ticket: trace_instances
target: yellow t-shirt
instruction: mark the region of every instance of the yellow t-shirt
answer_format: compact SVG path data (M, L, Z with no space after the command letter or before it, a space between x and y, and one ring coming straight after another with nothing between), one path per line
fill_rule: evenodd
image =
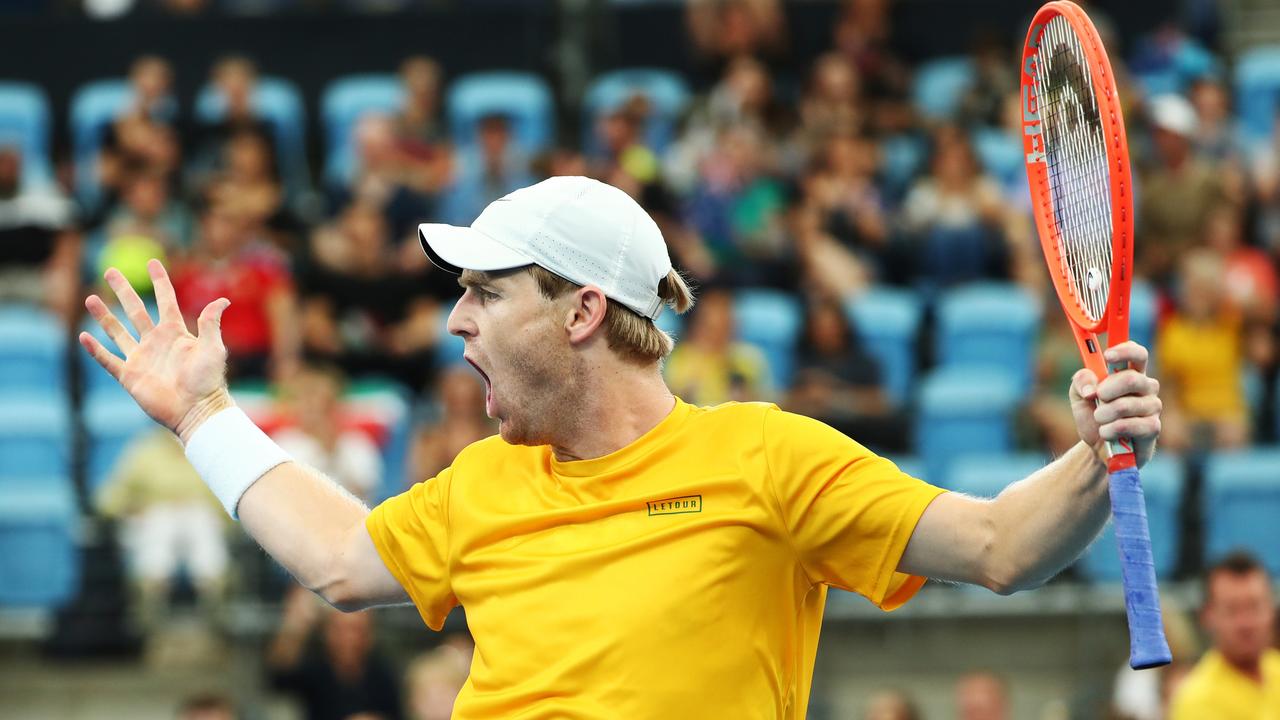
M1171 720L1280 720L1280 651L1268 649L1262 659L1263 681L1261 685L1235 669L1217 651L1209 651L1200 660L1178 688L1171 703Z
M804 718L828 584L860 593L887 611L905 603L925 581L895 571L921 513L942 490L923 483L822 423L758 403L701 408L678 401L669 416L633 444L599 459L558 462L549 447L511 446L494 436L462 451L450 468L374 509L366 524L384 563L407 590L428 626L439 630L452 606L462 604L477 646L470 674L455 703L455 718L681 718Z
M1159 371L1175 380L1182 408L1191 420L1200 421L1232 420L1242 423L1246 412L1240 376L1242 366L1240 328L1238 321L1226 315L1210 323L1197 323L1176 315L1162 327L1157 344Z

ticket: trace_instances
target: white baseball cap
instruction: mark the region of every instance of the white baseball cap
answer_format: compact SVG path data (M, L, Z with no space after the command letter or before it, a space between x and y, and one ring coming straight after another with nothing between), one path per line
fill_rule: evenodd
M491 203L469 227L430 223L419 224L421 246L435 265L457 275L463 270L498 271L535 264L577 285L598 285L607 297L650 319L656 319L664 306L657 287L673 268L659 227L637 202L624 191L594 179L582 177L554 177L511 193Z
M1154 126L1176 134L1185 138L1193 138L1198 129L1198 119L1195 109L1189 101L1180 95L1174 94L1163 94L1150 99L1148 108L1150 120Z

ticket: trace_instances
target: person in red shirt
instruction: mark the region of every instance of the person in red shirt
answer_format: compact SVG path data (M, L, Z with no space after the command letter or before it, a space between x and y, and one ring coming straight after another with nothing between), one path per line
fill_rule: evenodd
M299 346L292 276L286 258L272 246L256 241L248 222L227 208L214 204L201 217L199 237L189 256L176 267L173 279L177 299L189 326L194 327L199 310L221 296L231 301L221 322L223 338L229 354L229 376L234 379L275 377L287 374L297 361Z

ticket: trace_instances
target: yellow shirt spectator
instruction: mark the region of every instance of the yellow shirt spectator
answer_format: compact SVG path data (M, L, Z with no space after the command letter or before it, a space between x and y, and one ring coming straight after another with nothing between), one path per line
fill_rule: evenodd
M1171 720L1280 720L1280 651L1272 649L1265 651L1261 659L1263 682L1260 684L1233 667L1216 650L1207 652L1179 687L1171 703Z
M1156 346L1158 354L1156 359L1160 373L1175 381L1180 407L1190 421L1221 421L1244 422L1246 413L1241 382L1241 339L1239 321L1227 314L1221 314L1211 322L1195 322L1179 315L1171 318L1162 329Z
M664 374L672 391L698 405L716 405L730 401L767 399L771 390L769 380L769 365L763 354L755 346L736 342L728 345L723 352L710 352L692 343L679 345L668 360Z
M611 718L804 718L828 585L859 593L886 611L904 604L925 581L895 571L921 513L943 490L914 479L830 427L765 404L733 404L701 409L678 400L669 417L632 444L599 459L561 462L548 447L513 446L496 437L471 444L446 471L375 508L366 523L378 552L431 627L439 630L452 607L463 605L477 645L471 673L454 706L456 718L507 718L536 705L540 717Z

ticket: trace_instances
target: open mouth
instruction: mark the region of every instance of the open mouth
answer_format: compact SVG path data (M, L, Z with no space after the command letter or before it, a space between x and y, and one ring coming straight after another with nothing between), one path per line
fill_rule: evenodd
M463 359L471 365L480 375L485 383L486 395L486 412L491 414L492 410L492 384L490 379L486 372L471 358L464 355Z

